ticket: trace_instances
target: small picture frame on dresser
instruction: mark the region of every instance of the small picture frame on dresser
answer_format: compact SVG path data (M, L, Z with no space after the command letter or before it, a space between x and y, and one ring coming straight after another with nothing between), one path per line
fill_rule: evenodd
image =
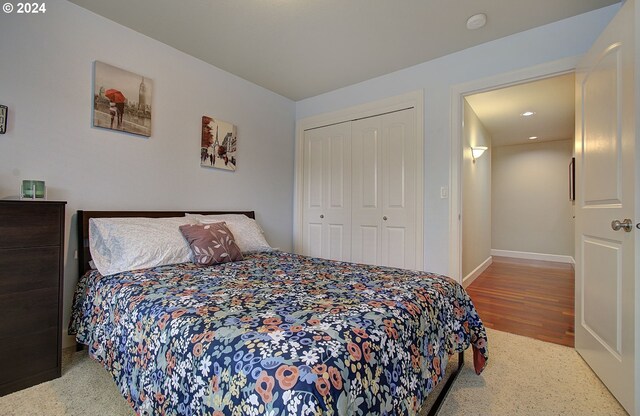
M47 198L45 181L39 180L23 180L20 189L20 200L46 200Z

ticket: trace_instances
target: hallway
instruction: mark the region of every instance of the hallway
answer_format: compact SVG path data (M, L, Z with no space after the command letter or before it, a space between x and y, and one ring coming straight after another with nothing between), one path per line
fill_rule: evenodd
M574 272L572 264L501 257L493 257L493 262L467 289L485 325L490 328L567 346L574 347Z

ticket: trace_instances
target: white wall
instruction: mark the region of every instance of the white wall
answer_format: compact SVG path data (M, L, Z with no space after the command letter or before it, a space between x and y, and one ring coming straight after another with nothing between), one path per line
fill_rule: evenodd
M462 278L466 277L491 257L492 239L491 233L492 227L491 207L492 183L492 160L491 137L467 101L464 100L464 127L462 181L463 194L462 213ZM474 163L471 152L471 147L484 146L489 148Z
M425 267L429 270L440 273L449 273L449 199L440 199L440 187L450 185L451 104L450 100L451 88L456 85L565 58L583 54L618 10L619 4L608 7L507 37L367 81L304 100L296 102L296 120L420 89L425 90Z
M255 210L271 245L287 250L292 249L292 205L295 108L293 102L90 12L66 1L47 2L46 14L33 16L0 13L0 103L9 106L8 133L0 136L0 198L16 197L22 179L42 179L46 181L50 200L67 200L64 306L64 326L68 322L73 292L77 278L75 227L75 210L235 209ZM144 138L91 127L92 73L95 59L150 77L154 81L152 137ZM202 115L214 116L238 125L238 169L234 172L199 167L200 127Z
M568 187L568 171L573 152L573 140L567 140L494 147L492 161L492 249L569 256L574 257L574 232L573 203L569 200Z

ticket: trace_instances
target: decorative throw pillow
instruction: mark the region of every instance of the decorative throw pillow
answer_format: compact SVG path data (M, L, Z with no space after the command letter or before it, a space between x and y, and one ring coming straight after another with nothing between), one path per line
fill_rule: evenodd
M266 240L260 227L255 220L248 217L242 214L224 214L210 215L192 214L186 213L187 218L195 219L202 224L207 224L224 221L235 237L235 242L244 254L255 252L259 252L272 251L273 249Z
M206 224L184 225L179 227L181 232L191 247L194 259L194 263L201 265L206 265L243 260L242 252L236 243L233 235L224 222Z

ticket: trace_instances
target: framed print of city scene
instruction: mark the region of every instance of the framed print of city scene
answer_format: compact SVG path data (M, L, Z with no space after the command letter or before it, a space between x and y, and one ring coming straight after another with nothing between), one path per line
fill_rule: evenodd
M201 166L218 168L228 170L235 171L237 163L237 130L236 125L207 116L203 116L202 120L201 153L200 158Z
M105 128L150 137L151 133L153 81L147 78L96 60L94 72L93 126Z

